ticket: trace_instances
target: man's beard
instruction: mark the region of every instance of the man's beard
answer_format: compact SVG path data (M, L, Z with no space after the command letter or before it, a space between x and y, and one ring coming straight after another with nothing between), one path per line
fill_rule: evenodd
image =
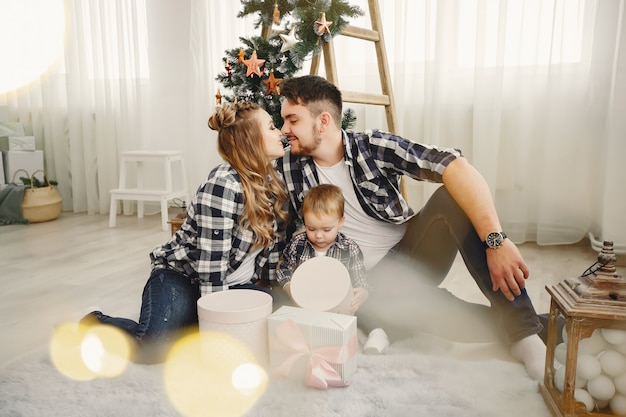
M312 144L307 146L303 145L299 139L296 139L297 143L296 150L292 145L291 152L295 155L305 156L308 155L312 155L316 149L318 149L322 141L321 136L319 131L320 130L313 126L312 133Z

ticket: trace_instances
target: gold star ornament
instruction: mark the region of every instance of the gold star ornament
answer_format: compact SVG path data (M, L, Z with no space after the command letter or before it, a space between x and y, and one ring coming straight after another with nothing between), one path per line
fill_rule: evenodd
M271 69L270 72L269 77L262 82L267 86L266 93L266 95L270 95L270 94L274 93L278 95L280 94L280 91L279 86L282 80L283 79L276 78L274 74L274 69Z
M326 18L325 13L322 13L321 20L317 21L315 21L316 28L316 32L318 36L322 36L325 32L329 34L331 34L329 27L334 22L330 21L327 21Z
M260 77L262 76L261 68L264 64L266 60L258 59L256 49L251 55L250 59L243 61L247 68L246 77L251 76L255 74Z

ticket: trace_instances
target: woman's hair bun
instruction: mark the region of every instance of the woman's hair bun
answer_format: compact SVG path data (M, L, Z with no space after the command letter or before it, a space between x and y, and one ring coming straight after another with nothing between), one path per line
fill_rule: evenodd
M260 107L256 104L251 102L237 102L227 104L217 107L213 115L208 119L208 126L213 130L220 131L234 124L236 120L237 113L240 111L254 110Z
M236 112L235 105L231 104L227 104L217 108L212 116L211 115L208 121L208 126L213 130L220 131L223 129L228 127L234 123L236 118Z

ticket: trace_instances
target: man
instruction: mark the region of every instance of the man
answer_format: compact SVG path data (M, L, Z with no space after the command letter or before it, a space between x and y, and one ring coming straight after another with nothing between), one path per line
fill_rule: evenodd
M518 249L502 230L488 186L484 179L456 149L443 149L417 143L401 137L380 131L368 131L360 134L341 130L342 102L340 90L318 75L284 79L281 85L283 130L291 148L278 163L278 171L282 173L290 193L292 208L301 218L302 199L309 189L321 183L331 183L341 187L346 199L345 223L342 232L357 242L362 249L373 294L384 293L385 286L394 286L398 275L410 275L412 280L429 280L437 287L445 277L459 250L477 285L490 302L503 337L510 345L513 356L524 363L530 376L543 381L546 348L538 334L543 327L524 288L529 271ZM398 190L400 175L443 184L416 215ZM408 258L410 267L397 269L397 265ZM387 300L389 308L393 308L394 300Z

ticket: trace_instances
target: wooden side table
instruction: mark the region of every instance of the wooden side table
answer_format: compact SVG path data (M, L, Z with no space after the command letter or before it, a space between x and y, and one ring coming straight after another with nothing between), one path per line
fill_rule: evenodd
M184 222L186 217L186 213L180 212L182 213L177 214L177 216L169 220L167 223L170 224L171 230L171 234L174 235Z

